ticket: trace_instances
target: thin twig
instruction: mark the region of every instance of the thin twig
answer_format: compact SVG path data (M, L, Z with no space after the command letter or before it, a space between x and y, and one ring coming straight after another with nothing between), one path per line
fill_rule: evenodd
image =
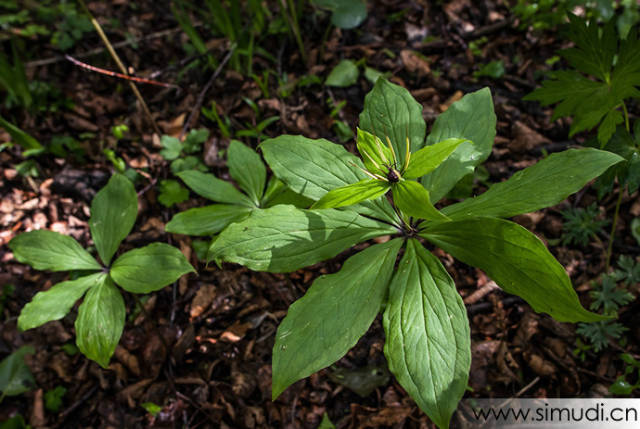
M189 128L195 114L199 110L202 105L205 96L215 80L221 72L224 67L231 57L236 47L235 42L230 48L226 55L216 69L205 86L199 94L195 104L192 109L184 125L179 138L182 139L186 132Z
M92 24L105 45L111 56L117 64L123 74L128 75L127 69L122 62L96 18L91 13L83 0L78 0L82 8L90 19ZM144 111L151 123L155 131L158 135L162 134L155 121L146 103L134 82L128 81L129 85L140 103Z

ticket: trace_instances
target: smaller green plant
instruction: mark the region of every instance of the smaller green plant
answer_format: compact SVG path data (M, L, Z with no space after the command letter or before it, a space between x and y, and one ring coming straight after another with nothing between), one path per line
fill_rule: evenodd
M24 359L25 355L35 353L33 346L23 346L9 355L0 362L0 404L6 396L14 396L19 395L32 389L35 385L35 381L29 367L25 364Z
M193 155L202 151L202 146L209 136L209 130L204 129L191 130L182 142L178 138L165 135L161 136L161 144L164 148L160 151L160 155L166 160L171 162L170 166L171 170L174 175L182 171L195 169L199 171L207 171L207 167L202 162L199 158Z
M48 391L44 393L45 408L49 411L56 413L59 411L63 403L63 398L67 391L65 387L61 386L57 386L53 389Z
M579 132L592 129L598 125L598 140L602 148L608 142L616 130L616 126L625 122L628 130L628 114L625 100L634 97L640 97L640 57L640 42L637 37L637 29L632 30L625 40L618 40L612 22L601 28L593 21L588 23L583 19L570 14L569 36L576 46L559 52L574 69L557 71L550 74L550 79L543 82L542 87L525 96L523 100L538 100L544 105L558 104L554 111L552 120L568 115L574 118L570 128L570 137Z
M616 395L622 395L627 396L631 395L633 391L640 388L640 362L628 353L624 353L619 355L624 364L624 371L609 388L610 392ZM629 381L631 375L636 371L635 383Z
M366 2L363 0L312 0L312 4L316 7L330 11L332 13L331 18L331 23L337 27L344 29L351 29L360 25L367 18L367 13Z
M567 245L574 245L587 246L591 240L598 237L598 234L602 232L604 227L610 222L606 219L598 220L600 213L597 205L595 203L585 208L577 207L571 207L560 212L564 218L563 229L563 234L561 240L562 244Z
M618 262L620 269L616 269L613 273L603 275L600 284L594 284L595 288L590 293L592 300L590 309L595 311L601 309L605 315L614 316L620 308L634 300L635 296L623 287L640 278L640 265L636 264L631 258L621 256ZM612 320L604 320L593 323L579 323L576 332L586 338L592 345L594 352L598 353L609 345L610 339L620 339L627 328L621 324ZM621 281L623 288L617 286Z
M476 78L485 76L494 79L499 79L504 75L505 71L504 62L501 60L495 60L483 65L480 69L473 73Z
M83 354L106 368L123 331L125 321L126 309L122 294L116 285L133 294L145 294L158 290L175 281L184 274L194 271L182 253L176 248L164 243L155 243L125 252L112 262L114 255L133 227L137 216L138 202L134 187L130 180L120 174L114 174L106 186L97 193L91 204L90 231L102 265L72 237L46 230L37 230L18 235L8 244L17 260L39 270L60 271L72 271L76 273L71 279L55 285L46 291L38 292L30 303L23 308L18 318L18 328L23 331L37 327L47 322L65 317L79 298L84 297L75 321L76 344Z
M230 176L238 183L240 190L235 187L230 183L222 180L209 173L205 173L195 170L186 170L176 174L195 193L216 204L190 209L175 215L165 227L167 232L199 236L211 236L217 234L230 224L247 218L254 210L273 206L277 204L291 204L307 206L311 203L306 199L296 194L286 187L283 182L273 177L267 182L267 170L259 154L238 140L232 140L227 151L227 159Z

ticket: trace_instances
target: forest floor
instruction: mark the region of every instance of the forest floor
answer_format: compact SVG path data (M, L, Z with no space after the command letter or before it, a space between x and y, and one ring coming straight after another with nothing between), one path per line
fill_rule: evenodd
M57 136L71 136L79 142L78 156L57 157L51 154L35 157L34 174L24 176L16 168L24 159L18 147L0 151L0 283L3 306L0 322L0 355L4 356L24 344L34 345L36 353L26 359L37 383L32 391L0 402L0 421L20 413L34 427L317 428L325 412L338 428L430 428L434 426L387 371L383 353L384 335L380 318L350 352L334 366L296 383L271 402L271 352L277 327L289 307L320 274L334 273L351 253L286 275L254 272L238 265L206 266L191 249L191 238L164 233L164 225L178 211L204 204L197 197L169 208L158 203L158 181L172 177L168 162L160 154L160 140L125 81L88 71L63 58L42 39L29 48L31 58L25 64L28 77L56 87L72 103L43 113L14 115L17 125L45 144ZM496 141L484 174L476 175L475 194L551 153L584 143L586 135L568 139L568 120L551 121L552 110L522 99L551 67L545 61L568 44L556 33L522 29L503 1L469 2L382 1L369 1L369 15L361 26L353 30L328 29L329 15L303 14L302 31L308 62L303 61L293 38L280 35L266 36L258 42L276 61L254 55L253 71L273 70L265 92L246 74L224 67L204 96L202 107L209 108L214 100L220 115L228 117L233 132L254 127L267 117L280 116L262 131L267 136L295 134L338 141L334 122L343 121L354 131L365 95L373 85L363 77L347 88L327 87L321 82L341 59L366 60L367 66L389 74L390 80L407 88L423 106L428 128L439 113L464 94L486 86L490 87L498 120ZM6 244L20 232L45 228L73 236L84 245L90 245L88 222L90 201L115 168L101 150L109 147L143 178L136 184L141 206L134 231L123 244L125 249L160 240L178 246L199 271L145 298L143 313L130 296L125 297L128 313L124 334L107 371L73 350L75 311L63 319L23 333L16 330L17 315L35 293L65 279L66 273L39 272L16 261ZM469 312L473 359L467 397L607 397L608 388L625 369L620 353L640 354L640 311L636 300L619 311L626 341L612 340L603 351L580 349L576 327L534 312L523 300L504 293L483 273L436 251L454 280ZM138 84L162 133L178 137L184 129L207 128L211 135L198 155L216 176L229 179L222 153L229 143L216 123L196 112L189 125L186 120L215 70L183 47L189 41L171 14L168 2L136 2L135 10L123 1L89 3L89 8L105 28L125 63L139 75L179 85L179 89ZM562 245L564 208L597 205L600 218L612 219L617 193L599 198L589 186L560 205L515 219L542 239L567 270L586 308L591 302L589 292L604 270L610 225L586 246ZM630 220L640 215L637 193L623 197L613 250L613 265L622 254L637 258L640 248L630 233ZM96 34L88 32L68 53L84 62L108 69L116 69ZM44 393L59 386L67 388L62 405L55 413L44 408ZM212 56L221 61L230 48L227 40L208 37L201 31ZM501 77L481 76L476 73L493 60L505 66ZM110 127L125 123L130 130L117 142ZM348 384L371 386L371 393L361 398ZM153 402L162 409L154 416L140 405ZM247 136L241 139L256 148L258 140ZM346 102L337 114L330 113L341 100ZM352 139L344 143L349 150L356 148ZM0 141L10 140L0 129ZM256 111L242 97L255 102Z

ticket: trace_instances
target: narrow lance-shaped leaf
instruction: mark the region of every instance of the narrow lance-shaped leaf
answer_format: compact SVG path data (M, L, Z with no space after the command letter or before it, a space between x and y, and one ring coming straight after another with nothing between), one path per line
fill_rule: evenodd
M40 326L47 322L60 319L67 315L77 300L81 298L88 289L105 281L106 274L102 273L98 273L78 278L75 280L67 281L56 284L48 290L39 292L35 295L31 302L27 303L21 312L18 318L18 328L23 331Z
M496 132L496 121L491 94L488 87L466 95L461 99L451 105L445 112L438 116L427 139L427 146L451 138L459 138L466 139L473 143L463 143L435 170L422 178L422 182L430 193L433 203L437 202L446 195L461 178L470 173L490 155Z
M232 140L229 146L228 153L228 166L230 175L249 196L257 206L265 190L266 178L267 175L266 168L259 154L242 143L236 140Z
M101 265L72 237L48 230L37 230L21 234L11 240L9 246L19 262L28 264L39 270L61 271L78 270L101 270Z
M256 211L245 221L232 224L221 233L209 249L208 260L214 260L238 263L256 271L289 272L330 258L358 243L372 238L397 232L396 228L384 223L363 217L354 212L334 209L312 210L302 210L289 205L280 205L267 209Z
M405 172L403 173L403 177L409 179L414 179L419 178L433 171L452 154L461 143L468 142L468 140L459 138L449 138L429 146L424 147L411 155L409 165Z
M284 135L264 142L260 145L265 159L277 177L287 184L292 190L314 201L318 200L331 190L343 186L355 183L363 179L370 178L359 168L365 168L361 160L349 152L343 147L323 139L314 140L299 136ZM374 201L365 201L350 209L391 223L401 223L389 202L384 199L378 199Z
M104 281L92 287L87 293L78 310L78 314L75 324L77 346L83 354L104 368L108 367L109 361L118 343L122 333L125 321L126 311L124 301L120 293L109 276L105 276Z
M213 175L208 173L203 173L196 170L188 170L177 173L177 176L181 178L189 188L199 195L212 201L224 203L244 205L250 207L254 206L253 202L245 195L243 194L230 183L226 181L219 179Z
M153 243L144 247L132 250L120 256L114 263L111 270L111 276L116 283L128 292L137 293L148 293L158 290L179 279L182 275L195 271L180 250L165 243Z
M448 428L450 419L466 389L471 359L469 324L465 307L452 279L437 258L430 253L416 239L411 239L389 288L389 297L383 320L386 339L384 351L391 371L403 387L439 428Z
M164 228L168 232L180 234L200 236L208 236L216 234L233 222L244 220L251 213L252 209L244 206L223 204L216 204L187 210L176 214Z
M303 297L290 306L287 315L279 326L273 351L273 371L272 394L274 399L292 383L334 363L348 352L366 332L380 310L388 288L397 255L403 240L399 238L385 243L374 245L349 258L338 273L320 276Z
M469 216L511 217L516 215L535 211L539 209L557 204L579 190L592 179L599 176L611 166L623 160L623 158L613 153L590 148L583 149L571 149L551 155L536 164L516 173L506 181L495 184L484 194L444 208L442 212L454 219Z
M363 201L375 199L385 194L390 189L390 185L387 181L368 179L362 181L331 190L310 207L313 209L335 208L357 204Z
M405 158L407 137L409 139L411 152L415 152L424 146L426 127L422 114L422 105L416 101L406 89L391 83L385 79L377 79L373 89L365 96L364 108L359 118L360 122L360 128L383 139L389 137L398 161L402 162Z
M121 242L130 232L137 216L138 204L136 191L131 181L121 174L113 174L106 186L99 191L94 198L91 205L91 216L89 223L91 234L103 264L108 265Z
M407 215L422 219L434 221L447 221L449 219L435 208L431 203L429 193L420 183L409 180L403 180L393 185L393 198L394 202L401 211Z
M387 145L381 141L379 137L361 129L358 128L356 145L365 166L368 171L377 174L386 175L387 170L385 166L393 162L393 156L391 151Z
M547 313L559 321L572 322L582 321L587 322L602 320L603 317L585 310L580 303L569 278L564 269L536 236L521 226L512 222L495 218L481 217L441 223L429 226L420 235L438 246L463 262L481 269L505 291L519 296L528 302L535 311Z

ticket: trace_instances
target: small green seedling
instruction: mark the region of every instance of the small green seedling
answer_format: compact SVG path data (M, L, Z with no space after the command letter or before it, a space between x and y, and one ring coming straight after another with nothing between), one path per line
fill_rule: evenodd
M283 182L273 177L267 182L267 170L259 154L239 141L232 139L227 154L229 174L239 184L240 190L228 182L222 180L209 173L205 173L195 170L182 171L177 174L189 188L199 195L216 203L203 207L190 209L175 215L165 227L167 232L199 236L211 236L217 234L233 222L237 222L246 219L255 209L270 207L277 204L295 204L300 206L309 205L309 200L301 197L287 188Z
M191 130L182 143L178 138L165 135L161 137L161 144L164 148L160 151L160 155L166 160L171 162L170 167L173 174L176 174L182 171L194 169L201 171L206 171L207 169L200 159L193 155L201 151L202 146L209 136L209 130L204 129Z
M577 207L571 207L561 212L564 219L563 228L563 233L561 241L564 245L573 245L587 246L592 239L597 238L609 221L605 219L597 219L600 213L595 203L585 208Z
M540 240L520 225L504 219L559 203L622 158L609 152L588 148L557 153L495 185L482 195L438 210L434 205L491 154L496 121L490 92L486 88L467 95L438 117L428 137L421 107L405 89L380 78L366 97L356 144L363 160L327 140L285 135L265 141L260 147L273 173L294 191L316 202L309 211L285 204L254 211L245 220L229 225L210 246L208 260L236 262L256 271L291 272L333 257L355 245L377 237L391 236L349 257L337 273L319 276L302 299L293 303L277 331L273 354L272 397L277 398L289 385L339 360L355 345L381 311L386 338L384 352L391 372L427 415L441 428L445 428L466 389L471 359L469 322L464 304L442 262L423 245L424 239L468 264L483 270L507 292L523 297L536 311L548 313L561 322L595 321L607 318L583 309L565 271Z
M625 363L624 368L624 373L617 377L616 381L608 388L610 392L616 395L630 396L635 389L640 389L640 362L628 353L624 353L620 355L621 360ZM634 371L636 372L635 383L629 380Z
M40 326L47 322L60 319L67 315L77 300L85 296L79 308L75 324L77 346L82 353L106 368L123 331L126 309L122 295L116 285L130 293L145 294L158 290L175 281L183 275L194 270L179 250L165 243L155 243L129 251L112 260L120 244L127 236L133 227L137 216L138 200L133 184L124 175L114 174L106 186L97 193L92 202L89 228L102 265L72 237L46 230L37 230L18 235L8 244L17 260L39 270L62 271L76 271L79 277L54 285L50 290L39 292L22 310L18 320L18 328L23 331Z

